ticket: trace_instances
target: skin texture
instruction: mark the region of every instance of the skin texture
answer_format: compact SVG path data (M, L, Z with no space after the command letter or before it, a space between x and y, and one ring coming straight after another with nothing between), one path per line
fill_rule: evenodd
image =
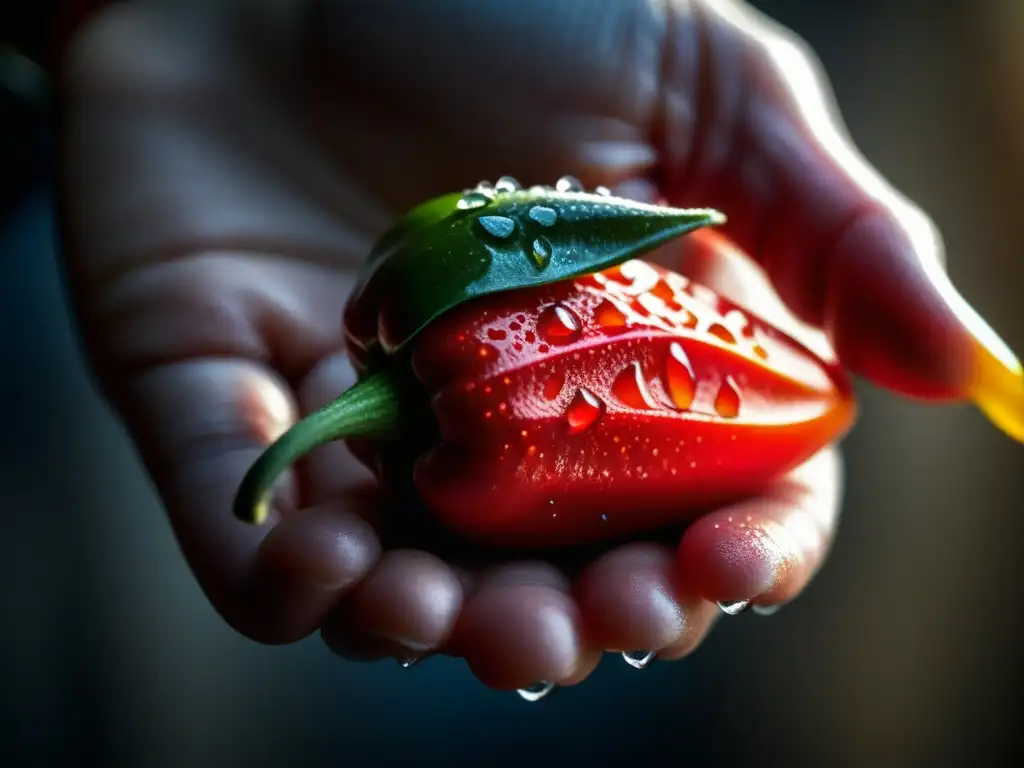
M697 647L720 613L710 600L748 598L767 604L794 599L823 562L836 526L841 466L834 448L824 451L761 497L714 514L747 522L746 529L704 519L682 536L683 565L677 565L674 543L633 544L604 553L570 572L545 562L504 562L462 567L415 548L384 550L374 530L382 511L370 476L339 443L315 451L280 487L269 524L256 529L232 519L230 502L247 467L294 418L331 400L355 380L342 348L341 311L357 266L393 219L421 200L509 172L527 184L550 183L562 172L640 199L719 208L729 214L728 240L701 234L659 254L660 259L779 323L794 322L741 249L754 255L797 316L828 331L845 363L898 391L959 392L961 372L948 364L956 325L933 291L920 290L920 264L937 265L941 251L928 220L868 170L830 114L829 97L802 44L736 2L525 0L509 15L499 2L452 0L440 21L426 2L142 2L107 9L77 34L64 62L60 216L75 307L96 379L134 438L165 505L183 554L213 606L236 630L265 643L292 642L320 630L331 649L350 658L456 653L488 685L509 689L542 680L577 684L594 668L601 649L641 648L679 659ZM800 327L809 344L828 346L823 334ZM886 323L864 324L864 301Z

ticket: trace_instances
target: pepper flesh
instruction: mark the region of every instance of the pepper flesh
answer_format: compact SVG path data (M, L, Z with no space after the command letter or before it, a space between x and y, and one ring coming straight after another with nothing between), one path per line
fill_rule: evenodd
M845 372L746 311L679 275L635 259L605 272L546 286L517 290L460 305L428 326L413 343L411 368L431 397L438 430L438 444L417 461L413 471L416 492L445 526L475 540L507 547L567 546L651 530L685 520L712 507L752 495L844 434L853 423L856 408Z

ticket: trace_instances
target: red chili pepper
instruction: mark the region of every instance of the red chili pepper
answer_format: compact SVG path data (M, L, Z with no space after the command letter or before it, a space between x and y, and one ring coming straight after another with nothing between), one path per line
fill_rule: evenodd
M642 261L629 261L618 268L545 287L515 291L463 304L433 323L414 343L411 367L431 397L440 441L414 468L415 488L428 507L452 530L502 546L559 546L650 530L754 493L841 436L851 425L856 411L846 375L785 335L702 286Z
M682 521L710 507L749 496L841 436L853 423L855 407L846 374L789 337L702 286L642 261L634 260L597 274L470 299L443 313L411 340L405 364L372 374L330 406L296 426L258 462L243 485L236 513L250 520L277 473L313 445L344 436L371 469L377 470L373 440L387 439L415 418L429 448L406 468L424 505L447 527L472 539L507 548L567 546L653 529ZM363 351L356 350L357 368L366 363Z

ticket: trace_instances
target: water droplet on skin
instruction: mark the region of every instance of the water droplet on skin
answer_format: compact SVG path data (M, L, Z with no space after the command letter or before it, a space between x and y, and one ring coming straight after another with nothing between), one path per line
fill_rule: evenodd
M640 410L650 410L653 406L651 397L639 362L634 362L620 372L613 382L611 390L616 399L629 407Z
M583 191L583 186L579 179L570 175L565 175L558 179L556 183L556 190L563 192L579 192Z
M549 207L543 206L533 206L528 213L529 217L534 221L545 227L551 227L557 222L557 214L555 210Z
M509 193L517 191L521 189L521 186L515 178L510 176L501 176L495 184L495 191L499 193Z
M464 195L457 203L457 208L461 210L471 210L483 207L488 204L492 199L482 192L477 191L473 191Z
M696 390L696 383L694 371L688 357L679 342L673 342L670 346L665 368L665 386L674 405L681 410L687 410L692 405Z
M622 653L622 657L626 663L637 669L644 669L650 665L658 655L653 651L633 650L635 651L627 651Z
M545 381L543 389L544 396L548 400L555 400L560 395L565 383L565 377L564 373L559 372L553 374Z
M496 329L492 328L487 330L487 334L490 339L498 341L503 340L507 337L507 332L502 329Z
M754 614L761 616L769 616L775 614L779 610L781 606L776 604L777 605L752 605L751 609Z
M726 418L735 418L739 415L740 405L740 395L737 387L731 376L726 376L720 387L715 400L715 409L719 416Z
M579 337L581 330L581 322L571 310L559 304L555 304L543 310L537 320L537 332L544 340L552 344L561 345L570 343Z
M552 253L552 247L550 242L545 237L540 237L534 240L532 248L532 254L534 261L538 268L542 269L549 265Z
M518 695L527 702L538 702L547 696L554 690L555 686L553 683L542 681L524 688L517 690Z
M600 420L603 410L603 404L593 393L581 387L566 411L566 416L570 430L570 434L579 434L587 430Z
M603 329L612 331L624 329L627 324L627 319L624 313L608 299L604 299L595 309L595 320Z
M746 611L750 606L750 600L740 600L742 601L724 602L719 602L718 605L722 612L729 616L736 616Z
M505 239L511 236L515 229L515 222L510 218L502 216L483 216L478 220L483 229L493 236L498 238Z

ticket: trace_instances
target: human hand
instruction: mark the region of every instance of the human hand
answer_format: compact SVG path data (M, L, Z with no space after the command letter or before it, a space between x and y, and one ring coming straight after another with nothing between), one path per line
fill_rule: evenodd
M822 563L834 532L839 500L839 460L831 448L780 482L770 494L703 517L684 533L682 559L663 543L622 545L571 573L544 562L494 563L471 570L416 549L381 550L372 480L340 444L325 446L303 462L276 497L271 525L252 529L231 517L231 500L248 465L296 418L332 399L354 381L342 349L340 314L356 268L378 235L400 214L423 199L508 173L527 183L548 183L564 172L632 197L719 208L729 214L728 237L692 235L660 257L783 325L796 323L773 296L757 262L818 347L826 337L852 370L908 395L982 399L996 415L1020 408L1019 383L964 329L978 323L947 290L933 227L856 156L830 111L830 99L799 43L736 2L518 2L450 2L440 18L435 5L384 0L361 8L331 2L182 2L172 6L138 1L104 11L78 37L67 58L62 135L62 218L71 284L88 353L103 389L124 419L159 490L186 558L212 604L236 630L265 643L291 642L321 628L328 644L344 656L406 660L436 652L463 656L484 684L513 689L543 680L566 685L586 678L603 650L645 649L671 660L693 651L720 613L715 601L776 605L796 597Z

